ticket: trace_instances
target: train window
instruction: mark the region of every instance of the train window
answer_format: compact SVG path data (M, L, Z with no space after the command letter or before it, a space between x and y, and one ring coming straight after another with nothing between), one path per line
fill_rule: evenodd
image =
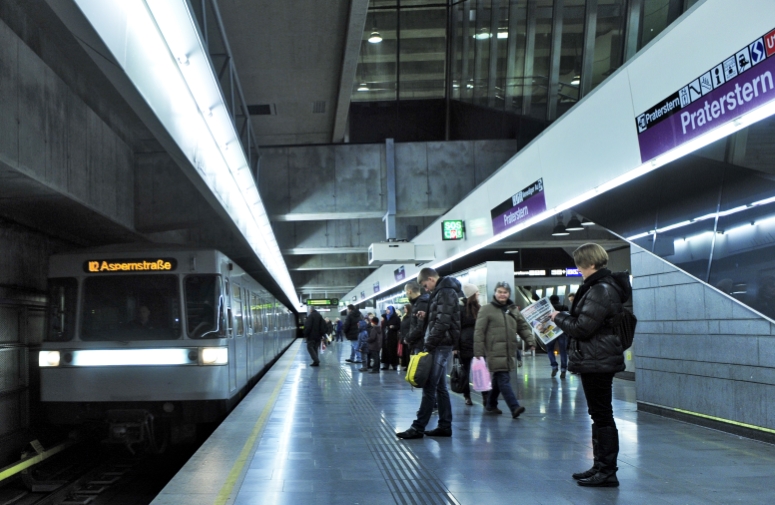
M178 281L175 275L122 275L88 278L84 281L81 332L81 339L88 341L124 341L176 339L180 337L181 321Z
M235 334L238 336L244 336L244 322L243 318L241 288L235 284L233 286L233 293L232 314L234 321Z
M77 280L74 278L57 278L55 279L49 279L49 297L48 330L46 334L45 340L51 342L70 341L75 333L77 293Z
M219 303L220 295L220 278L215 275L188 275L185 280L186 321L189 338L219 338L216 309Z

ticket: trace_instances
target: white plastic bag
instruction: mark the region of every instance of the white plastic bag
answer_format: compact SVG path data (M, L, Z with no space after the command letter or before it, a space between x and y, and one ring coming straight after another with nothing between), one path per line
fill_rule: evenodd
M471 367L471 373L473 381L473 389L478 392L487 391L492 390L490 374L486 362L484 358L474 358Z

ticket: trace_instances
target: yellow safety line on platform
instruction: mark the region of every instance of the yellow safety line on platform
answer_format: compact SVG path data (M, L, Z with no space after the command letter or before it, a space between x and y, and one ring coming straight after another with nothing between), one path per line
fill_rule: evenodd
M252 453L258 437L264 426L272 410L282 388L286 380L290 369L293 364L301 346L299 346L294 356L290 359L288 364L269 399L262 413L258 419L250 435L227 477L225 482L215 500L214 505L225 505L227 502L239 478L248 459Z
M763 427L740 422L717 417L682 409L655 404L641 401L640 403L661 408L672 411L685 414L703 418L736 426L744 427L744 428L775 434L775 430Z

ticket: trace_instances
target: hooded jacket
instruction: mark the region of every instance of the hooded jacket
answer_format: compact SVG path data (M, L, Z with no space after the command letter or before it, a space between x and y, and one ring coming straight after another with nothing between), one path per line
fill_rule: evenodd
M437 282L436 286L430 297L430 305L428 315L428 326L424 347L429 353L439 346L449 346L458 347L461 328L459 299L462 295L460 282L452 277L440 277Z
M348 313L343 326L343 331L347 340L353 341L358 339L358 323L362 318L362 314L357 308Z
M410 301L412 308L409 333L406 338L407 343L412 351L421 351L423 347L427 319L419 319L418 312L424 312L427 314L429 310L429 304L430 294L424 293Z
M368 345L368 349L369 353L376 353L378 356L382 347L382 331L379 325L373 325L369 327Z
M515 368L515 359L518 346L516 337L517 333L529 346L535 346L533 333L528 323L510 299L504 305L493 299L490 303L482 307L479 312L474 330L474 356L484 356L490 372L509 372Z
M631 288L627 272L619 272L613 275L609 269L600 269L586 279L578 291L570 312L561 312L555 316L555 322L570 338L568 349L569 359L568 369L575 373L613 373L625 370L622 344L619 338L607 323L611 317L622 311L622 306L631 296Z

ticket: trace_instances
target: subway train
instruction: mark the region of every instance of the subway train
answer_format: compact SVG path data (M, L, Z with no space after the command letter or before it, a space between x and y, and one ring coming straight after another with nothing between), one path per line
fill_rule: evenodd
M271 363L291 344L297 333L297 317L228 257L219 251L180 249L173 246L140 249L125 245L59 255L50 257L47 327L39 355L41 402L48 421L60 425L91 425L106 428L105 440L126 445L133 452L138 446L154 452L161 452L168 443L184 442L195 437L199 426L218 422L233 408Z

